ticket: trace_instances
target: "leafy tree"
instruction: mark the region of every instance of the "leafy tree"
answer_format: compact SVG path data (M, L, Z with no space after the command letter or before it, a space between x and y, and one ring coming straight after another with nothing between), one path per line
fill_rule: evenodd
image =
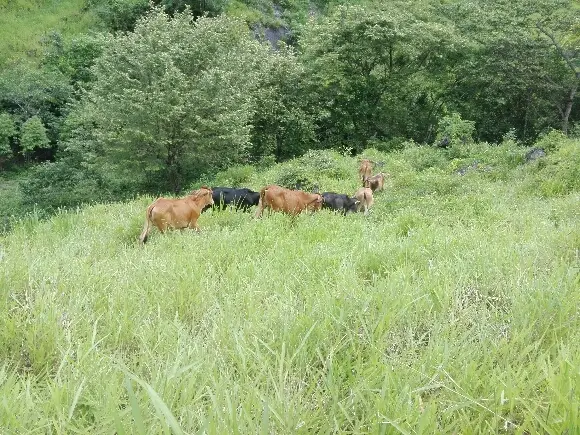
M580 10L577 4L570 1L559 1L559 9L552 3L548 13L536 15L536 26L540 35L555 52L557 56L564 65L567 73L560 83L560 99L555 103L561 118L561 127L564 134L568 133L569 122L574 103L577 99L577 94L580 84Z
M46 134L51 144L55 145L58 139L60 123L66 113L66 105L71 101L73 94L73 88L69 83L69 79L59 71L35 68L37 67L20 64L0 71L0 110L10 114L17 125L21 125L30 118L36 116L42 119L46 130ZM49 158L53 157L53 147L45 149L44 157Z
M0 113L0 159L12 157L11 139L15 136L17 132L16 127L14 121L10 115L6 113Z
M102 56L97 61L93 70L96 80L84 98L81 110L86 112L95 126L93 132L98 150L103 162L131 179L159 183L176 191L180 190L184 180L212 168L218 168L247 159L251 128L250 122L255 111L255 89L260 80L262 61L270 55L267 47L250 38L247 28L243 22L223 16L216 18L201 18L194 22L189 12L178 13L172 18L159 8L155 8L136 24L135 32L110 38Z
M453 32L453 26L443 26L433 20L430 10L422 4L410 7L408 2L389 2L389 4L378 3L362 7L340 7L329 17L311 23L303 29L299 42L305 64L311 78L306 95L310 106L319 108L318 119L318 129L319 139L328 146L339 146L344 143L351 144L355 150L361 150L370 138L387 139L397 136L401 136L424 139L429 130L429 125L436 122L435 114L440 106L439 94L445 80L446 65L444 60L452 54L460 42Z
M135 24L140 17L144 15L149 8L149 0L87 0L88 5L92 7L96 14L110 31L133 31Z
M95 10L96 14L109 29L115 32L120 31L124 32L133 31L138 20L148 13L152 5L162 7L167 14L172 15L186 11L186 10L195 17L199 17L204 15L215 16L224 11L225 7L229 2L229 0L88 0L88 4ZM246 0L248 4L253 0Z
M43 43L45 50L41 64L47 70L57 70L65 76L69 78L72 85L78 88L81 84L91 82L94 78L91 69L96 59L101 55L106 40L104 35L97 33L81 34L69 40L64 41L60 33L54 32L44 38Z
M553 109L561 103L562 87L566 81L565 66L552 46L538 36L536 25L538 17L550 17L554 8L565 7L569 0L540 0L533 2L525 0L476 0L469 2L454 1L445 3L437 11L442 17L454 21L468 43L453 70L453 85L446 97L448 107L475 121L479 139L497 141L512 128L516 129L518 137L525 141L530 141L546 129L558 123L558 112Z
M28 156L37 149L44 149L50 147L50 143L46 133L46 130L40 118L35 115L27 120L21 127L20 136L20 145L23 153Z
M465 144L473 141L473 133L475 129L474 121L463 120L459 113L453 113L450 115L446 115L439 120L437 134L435 141L438 146L445 147L455 144Z
M265 71L258 87L256 109L252 122L251 155L254 160L259 160L271 155L280 160L291 158L302 154L316 145L314 118L304 103L303 97L305 78L305 68L296 58L292 50L283 50L273 53L263 65Z

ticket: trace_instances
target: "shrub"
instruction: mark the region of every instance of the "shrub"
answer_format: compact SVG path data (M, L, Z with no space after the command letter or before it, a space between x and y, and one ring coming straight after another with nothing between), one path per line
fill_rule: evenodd
M89 5L93 6L97 15L111 31L133 31L136 22L149 8L149 4L147 0L106 0L102 1L92 0L88 0Z
M253 175L255 171L254 167L250 165L237 165L231 167L226 170L219 172L215 177L215 183L216 185L232 187L241 187L250 180Z
M50 143L46 133L46 130L42 121L39 117L35 115L27 120L21 127L21 132L20 143L22 151L25 155L30 155L35 149L44 149L50 147Z
M319 178L316 176L309 170L295 161L292 162L285 165L283 169L279 171L277 176L274 181L275 184L291 189L312 190L315 186L319 186Z
M389 152L402 149L404 148L407 142L405 138L397 136L385 141L373 140L368 140L368 145L372 148L374 148L382 152Z
M419 171L432 167L444 167L447 163L447 158L444 151L436 148L418 145L413 142L411 143L406 143L405 149L401 151L401 156L410 163L413 168Z
M340 179L348 178L351 174L352 170L351 163L336 151L322 150L310 150L305 154L297 159L298 164L302 166L313 175L323 175L331 178Z
M443 147L447 147L462 144L462 145L473 142L473 134L475 130L475 122L467 120L463 120L459 113L452 113L451 115L445 116L439 121L437 131L435 143L438 146Z
M16 135L16 129L14 121L12 117L7 113L0 113L0 164L1 166L2 158L6 158L12 156L11 141L12 137Z
M36 206L42 209L51 210L63 207L71 207L86 203L96 202L117 199L116 190L107 185L102 176L91 170L77 165L69 159L65 159L55 162L47 162L34 167L27 178L18 183L22 196L22 203L28 207Z
M568 138L559 130L552 129L545 134L539 137L534 146L538 148L543 148L547 153L558 150L561 145L568 143Z
M576 140L565 139L558 144L558 149L546 157L545 160L538 160L532 167L535 172L534 184L539 187L539 193L543 196L550 197L564 195L574 191L580 191L580 141Z
M353 164L351 158L346 157L335 151L325 150L310 150L304 155L278 165L260 175L258 184L276 184L288 188L298 188L304 190L311 190L321 185L321 182L323 178L335 180L348 179L356 178L356 168Z

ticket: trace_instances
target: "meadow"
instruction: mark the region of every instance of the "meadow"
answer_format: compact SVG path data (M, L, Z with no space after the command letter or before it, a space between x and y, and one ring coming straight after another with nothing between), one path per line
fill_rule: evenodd
M385 163L380 169L391 174L370 215L352 214L345 217L325 210L293 220L278 213L256 220L252 214L230 211L204 213L198 221L203 232L178 231L163 235L154 230L144 249L136 244L151 196L122 203L97 204L63 212L43 221L32 216L15 222L10 233L0 237L0 424L1 433L177 433L528 433L571 434L580 432L580 233L579 142L569 140L540 161L525 162L525 149L514 144L457 146L447 151L413 145L389 154L369 149L363 155ZM357 159L334 152L310 151L306 156L267 168L234 167L205 182L217 185L242 185L256 189L266 184L300 178L327 191L350 193L357 189Z

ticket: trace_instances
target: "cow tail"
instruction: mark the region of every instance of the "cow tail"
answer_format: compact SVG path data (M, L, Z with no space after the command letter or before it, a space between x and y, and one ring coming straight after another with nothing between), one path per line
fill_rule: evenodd
M150 225L152 217L152 213L155 203L155 202L149 206L146 211L146 219L144 225L143 230L139 238L139 240L142 245L145 244L148 238L149 228L150 230Z

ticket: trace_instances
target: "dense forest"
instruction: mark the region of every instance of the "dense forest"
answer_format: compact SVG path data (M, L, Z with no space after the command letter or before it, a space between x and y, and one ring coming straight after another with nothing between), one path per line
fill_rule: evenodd
M139 193L179 192L197 180L235 164L265 165L298 156L310 149L333 149L356 154L371 146L385 152L401 148L405 140L442 148L457 140L498 143L507 137L527 146L553 129L572 136L580 135L580 8L571 0L477 0L468 2L448 0L396 1L283 0L278 3L262 0L70 0L61 2L18 0L2 5L0 57L0 163L5 215L70 206L85 202L123 199Z

